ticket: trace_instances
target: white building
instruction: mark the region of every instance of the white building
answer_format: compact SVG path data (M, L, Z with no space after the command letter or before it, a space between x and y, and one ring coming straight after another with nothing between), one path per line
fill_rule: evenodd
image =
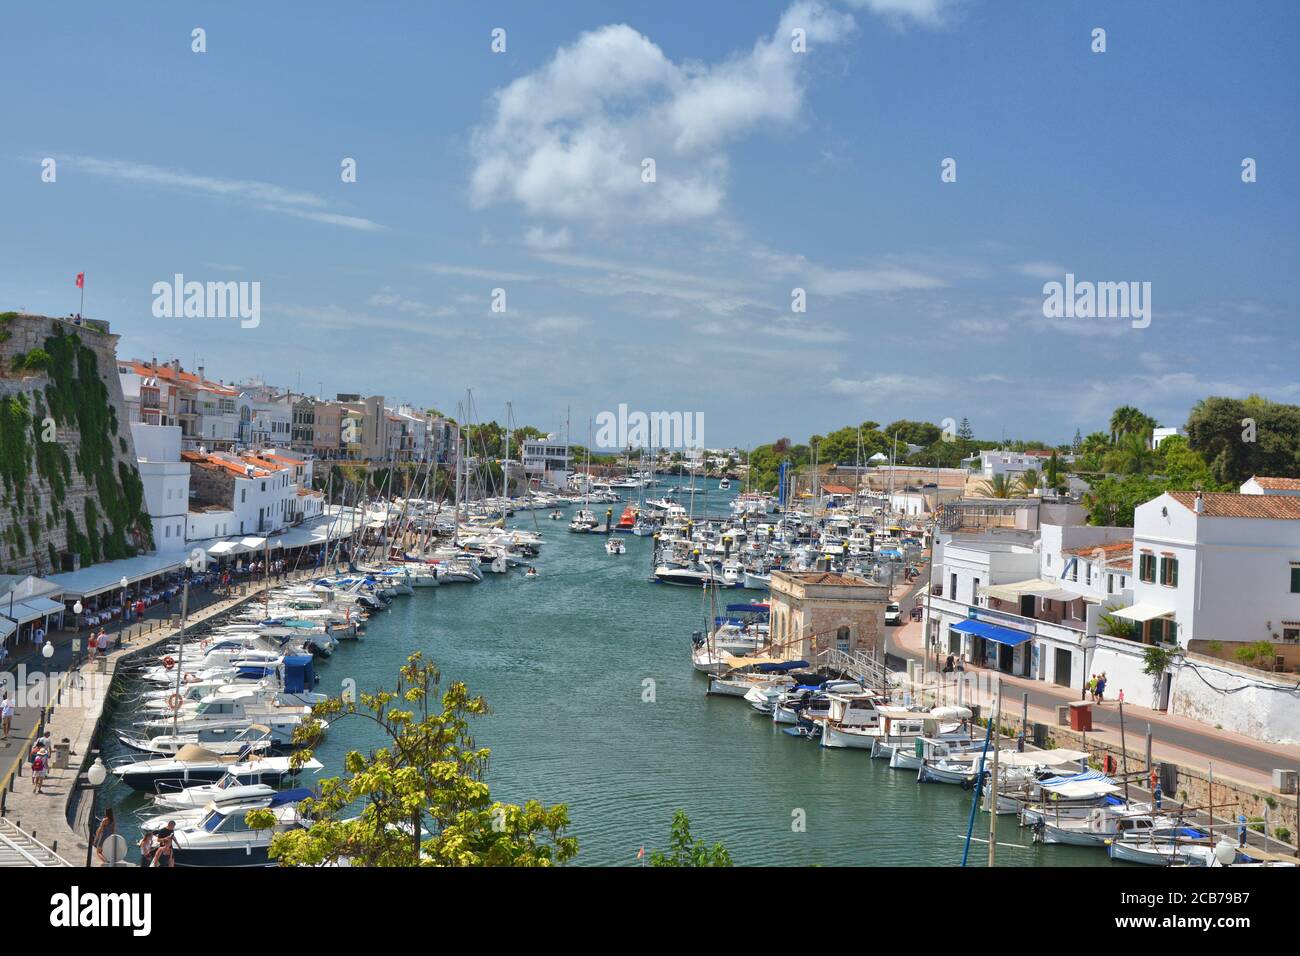
M999 475L1004 475L1011 479L1017 478L1028 470L1042 472L1053 454L1049 451L1031 451L1019 452L1003 450L982 450L977 455L963 460L964 464L968 463L976 476L988 481Z
M132 422L130 426L144 493L145 505L151 520L155 547L158 552L180 551L185 549L189 503L190 464L181 460L182 428L178 425L155 425Z
M523 469L529 480L562 489L567 488L572 470L572 456L570 444L557 439L554 435L548 435L546 439L529 439L524 442L522 456Z
M969 663L1068 687L1081 688L1108 612L1131 602L1131 529L1087 526L1080 524L1045 524L1035 531L993 527L979 534L941 533L932 569L927 626L931 642L938 644L940 656L959 655ZM1056 509L1063 517L1071 514L1069 509Z
M1181 437L1186 437L1185 429L1181 427L1158 427L1152 430L1151 445L1153 449L1159 447L1160 443L1167 438L1176 436Z

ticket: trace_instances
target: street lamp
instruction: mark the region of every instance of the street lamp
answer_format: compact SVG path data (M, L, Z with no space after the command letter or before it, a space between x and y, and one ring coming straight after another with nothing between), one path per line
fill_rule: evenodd
M1226 840L1222 840L1215 845L1214 850L1214 856L1217 862L1222 866L1229 866L1236 860L1236 847L1230 842Z
M118 582L121 589L121 613L119 619L119 630L116 643L116 648L121 649L123 641L123 635L126 613L127 592L126 591L129 583L127 578L124 575Z
M44 663L45 678L44 689L42 696L42 705L38 737L44 737L48 711L51 699L49 671L50 661L54 653L54 645L48 640L42 645L41 652Z

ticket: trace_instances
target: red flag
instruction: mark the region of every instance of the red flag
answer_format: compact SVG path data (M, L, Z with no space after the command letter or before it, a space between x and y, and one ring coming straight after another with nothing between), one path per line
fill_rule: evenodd
M75 283L77 288L84 288L84 280L85 274L83 272L77 274Z

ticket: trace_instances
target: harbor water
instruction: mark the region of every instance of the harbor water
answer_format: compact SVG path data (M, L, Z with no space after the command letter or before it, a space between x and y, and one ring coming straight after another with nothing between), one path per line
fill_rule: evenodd
M972 794L956 786L918 785L913 772L897 771L863 751L827 749L791 736L739 699L705 696L706 680L690 666L691 631L704 630L707 611L702 591L651 583L651 539L625 534L626 554L609 555L602 535L574 534L542 512L520 512L510 523L545 534L536 579L525 578L521 569L486 575L482 582L419 590L369 618L363 640L342 642L330 659L316 662L320 690L334 695L351 678L360 691L392 686L401 663L417 649L440 667L446 681L461 679L487 700L492 713L474 722L475 741L492 749L487 779L495 800L567 803L580 865L636 865L638 849L666 848L673 813L685 809L696 837L725 844L737 865L956 865L961 859ZM999 818L997 862L1005 866L1110 865L1102 849L1034 845L1012 816ZM338 773L344 753L380 743L371 724L355 718L337 720L317 752L327 775ZM114 788L122 832L133 837L132 816L146 801L123 786ZM707 504L695 508L721 515L734 492L719 492L712 482ZM971 863L986 863L987 844L972 843ZM975 836L987 837L988 816L977 814ZM723 592L722 601L748 599L752 591ZM609 506L617 517L623 505L592 505L601 518ZM106 754L122 752L105 740Z

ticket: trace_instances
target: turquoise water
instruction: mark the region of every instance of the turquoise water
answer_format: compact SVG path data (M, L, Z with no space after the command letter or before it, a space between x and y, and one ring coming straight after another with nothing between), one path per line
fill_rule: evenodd
M957 786L917 785L914 774L893 770L862 751L829 750L783 733L738 698L707 698L704 678L690 667L690 634L703 628L704 608L699 591L650 583L650 540L626 534L627 554L612 557L604 551L604 537L570 534L566 524L540 512L519 514L511 524L544 532L535 581L515 570L474 585L450 585L395 599L390 610L370 617L363 640L342 643L331 659L317 664L321 690L336 694L347 677L363 690L392 685L399 663L418 648L439 665L446 679L460 679L486 698L493 713L475 722L476 740L493 751L487 777L495 800L567 803L582 865L635 865L638 848L663 848L674 810L685 809L697 837L724 842L738 865L954 865L960 862L971 796ZM998 841L1022 846L998 848L999 865L1109 865L1104 852L1085 848L1032 846L1010 816L999 819ZM345 751L379 742L360 720L336 722L318 753L328 772L337 771ZM707 512L722 514L727 497L713 488ZM972 863L987 862L987 845L972 846ZM976 836L987 836L988 816L977 815Z

